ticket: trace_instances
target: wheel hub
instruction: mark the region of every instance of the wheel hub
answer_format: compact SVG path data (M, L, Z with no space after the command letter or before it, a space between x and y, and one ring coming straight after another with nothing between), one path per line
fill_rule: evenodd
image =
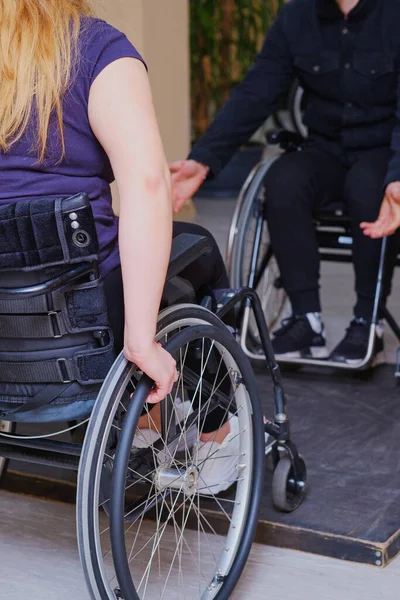
M167 489L174 489L183 492L188 496L192 496L196 494L198 490L198 480L199 474L197 468L191 465L188 469L177 469L165 467L161 467L157 469L154 475L154 479L156 487L160 491Z

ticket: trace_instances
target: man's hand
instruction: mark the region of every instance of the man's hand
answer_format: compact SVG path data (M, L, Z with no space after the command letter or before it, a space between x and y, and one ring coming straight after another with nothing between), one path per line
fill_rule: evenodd
M363 222L360 226L366 236L376 239L388 236L394 234L400 226L400 182L393 182L387 186L384 199L381 208L378 219L373 223L369 223Z
M206 178L210 168L193 160L187 160L185 161L180 161L170 164L170 170L172 177L172 194L173 208L175 213L179 212L187 200L195 194Z

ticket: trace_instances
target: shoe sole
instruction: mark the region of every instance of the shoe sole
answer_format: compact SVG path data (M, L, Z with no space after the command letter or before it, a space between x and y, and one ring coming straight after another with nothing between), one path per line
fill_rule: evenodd
M386 363L385 355L384 351L377 353L374 357L371 366L372 368ZM331 359L335 362L345 364L352 366L356 366L364 360L364 357L360 359L337 360Z
M288 359L315 358L313 359L325 359L329 357L329 353L326 347L313 347L294 352L285 353L281 354L276 354L275 357L277 360Z

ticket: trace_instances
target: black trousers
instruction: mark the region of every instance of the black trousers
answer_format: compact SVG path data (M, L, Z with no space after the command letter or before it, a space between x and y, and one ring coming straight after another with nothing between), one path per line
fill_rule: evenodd
M216 242L210 233L204 228L195 224L180 222L175 222L173 226L173 238L183 233L189 233L208 237L212 244L212 252L199 258L180 274L181 276L190 282L200 300L202 296L207 294L209 290L229 289L229 282L223 259ZM124 344L124 309L123 286L121 268L117 268L104 278L104 283L107 300L110 324L113 330L115 342L115 347L118 354L122 351ZM204 433L212 432L219 428L225 420L225 409L217 408L208 416L202 429Z
M266 211L272 245L280 268L283 285L288 294L295 314L320 311L319 285L320 269L317 241L312 221L313 214L319 209L341 201L351 220L353 240L353 256L357 302L354 309L355 315L369 320L372 314L381 246L381 240L372 240L363 235L359 224L364 221L373 221L377 218L384 195L383 184L391 154L389 148L384 148L362 152L352 165L346 165L337 158L314 148L307 148L303 151L286 154L276 161L268 172L265 181L267 202ZM395 236L389 239L384 292L384 299L389 295L398 244Z

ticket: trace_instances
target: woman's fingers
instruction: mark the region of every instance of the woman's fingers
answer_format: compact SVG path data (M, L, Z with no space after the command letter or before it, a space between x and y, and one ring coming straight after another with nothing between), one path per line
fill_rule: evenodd
M155 404L160 402L166 398L172 391L174 385L178 379L178 375L176 367L173 374L169 381L165 383L160 381L156 385L154 389L150 393L148 397L147 402L151 404Z
M148 402L153 403L159 402L166 398L171 392L175 383L178 379L178 375L176 366L176 362L173 357L162 348L161 344L157 344L160 353L159 374L156 380L155 389L150 394Z
M151 391L147 399L147 403L152 404L156 404L160 402L165 399L165 398L168 394L168 392L163 392L165 391L161 388L155 388L157 389Z
M162 401L172 391L174 384L178 379L178 375L176 366L176 362L172 356L157 342L153 342L151 347L143 353L137 353L129 350L129 343L126 343L125 351L125 355L131 362L135 363L140 370L151 378L155 383L154 387L149 394L148 398L148 402L153 404Z

